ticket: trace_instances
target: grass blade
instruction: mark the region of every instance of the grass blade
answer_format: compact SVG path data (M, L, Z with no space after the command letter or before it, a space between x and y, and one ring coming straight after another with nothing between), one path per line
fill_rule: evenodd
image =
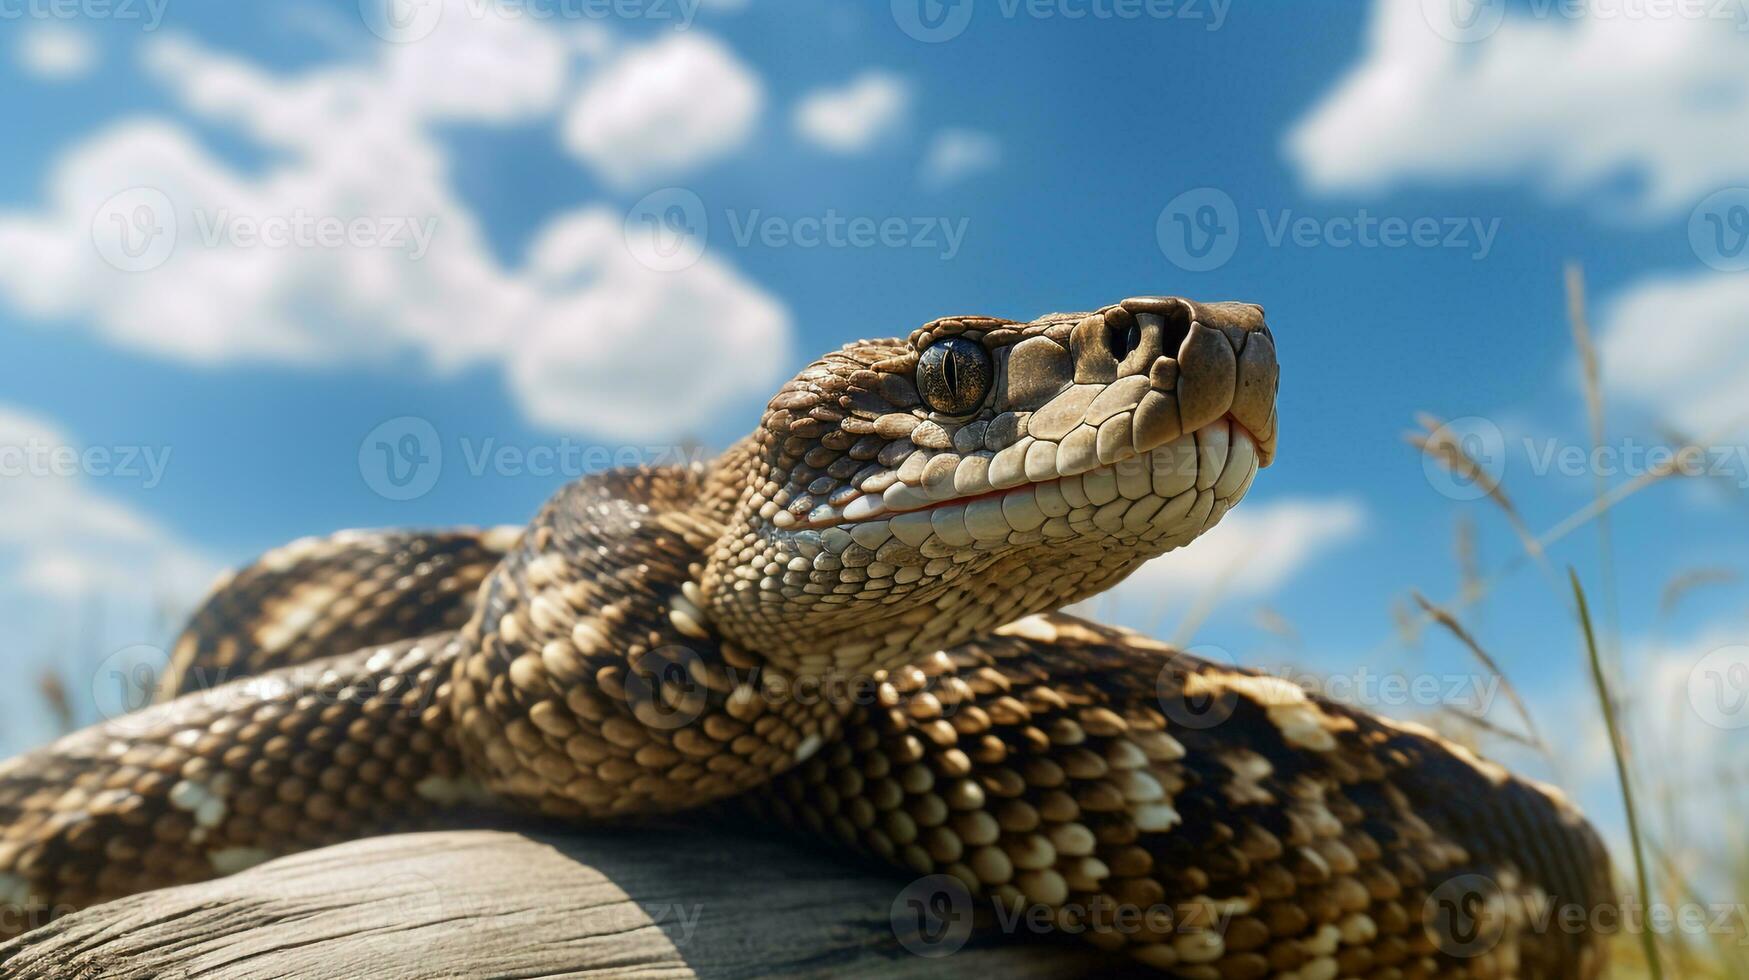
M1626 754L1626 749L1619 725L1614 703L1599 650L1585 594L1576 570L1570 567L1569 573L1586 644L1587 655L1610 742L1619 781L1633 853L1637 891L1643 908L1651 909L1653 897L1650 888L1644 847ZM1650 928L1642 927L1641 940L1650 976L1655 980L1662 980L1663 973L1655 936Z

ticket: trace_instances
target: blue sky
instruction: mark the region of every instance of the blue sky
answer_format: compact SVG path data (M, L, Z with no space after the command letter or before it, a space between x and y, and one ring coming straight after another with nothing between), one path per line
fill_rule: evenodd
M79 701L105 701L115 665L150 656L211 573L291 538L352 526L520 523L583 459L655 454L683 439L718 448L750 429L766 394L810 357L856 337L900 335L936 315L969 311L1024 319L1150 292L1251 300L1267 307L1283 359L1282 453L1242 507L1200 545L1151 565L1093 611L1236 659L1333 679L1393 670L1461 683L1475 666L1442 636L1402 644L1391 611L1415 588L1443 601L1458 593L1453 527L1473 520L1485 573L1510 568L1521 548L1487 501L1456 500L1403 438L1418 412L1471 420L1529 526L1540 533L1587 504L1591 467L1541 473L1537 455L1590 446L1561 279L1565 260L1584 263L1609 393L1607 446L1631 456L1674 423L1709 444L1724 476L1658 485L1615 512L1622 642L1648 727L1727 751L1749 714L1707 715L1696 687L1748 637L1742 570L1745 394L1749 143L1749 39L1735 5L1701 16L1627 17L1618 5L1482 4L1466 29L1441 4L960 0L933 41L906 4L751 0L627 4L644 17L602 17L577 0L425 2L397 35L374 0L256 6L194 0L78 5L80 17L21 0L0 21L0 86L8 116L0 194L0 439L22 463L0 476L0 604L8 624L0 747L16 751L49 732L24 677L56 664ZM1531 566L1503 575L1469 623L1530 698L1561 765L1491 745L1616 820L1574 622L1553 582ZM440 448L415 496L387 483L375 442ZM249 235L304 219L359 225L341 241L264 245ZM1602 589L1595 529L1587 526L1550 552ZM813 242L811 229L837 221L903 229L888 242ZM115 249L141 216L176 226L166 254ZM1722 573L1664 618L1659 598L1670 581L1699 568ZM62 473L23 447L109 450ZM680 258L639 245L651 222L671 233ZM1212 263L1185 252L1185 223L1219 247ZM1292 624L1294 639L1259 623L1260 608ZM1430 706L1374 704L1409 717Z

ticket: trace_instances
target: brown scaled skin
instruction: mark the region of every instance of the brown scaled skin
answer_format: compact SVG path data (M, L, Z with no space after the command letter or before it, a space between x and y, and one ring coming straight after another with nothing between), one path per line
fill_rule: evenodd
M326 644L396 644L216 688L76 736L0 767L0 902L61 907L223 871L274 854L489 798L584 820L697 807L725 798L918 874L950 875L977 905L1022 910L1183 977L1586 976L1600 967L1592 937L1551 935L1506 914L1481 948L1456 948L1429 914L1445 881L1480 874L1507 899L1595 904L1607 894L1607 859L1572 808L1429 735L1314 699L1288 685L1186 659L1142 638L1047 612L1111 586L1148 558L1192 541L1237 502L1275 448L1275 347L1257 307L1147 297L1025 324L968 316L935 321L901 340L859 342L820 359L777 393L755 433L707 467L609 472L561 490L524 533L356 535L271 556L212 596L178 648L176 690L222 668L229 676L342 652ZM1135 928L1109 913L1128 908L1171 912ZM1226 713L1213 721L1193 709L1212 698Z

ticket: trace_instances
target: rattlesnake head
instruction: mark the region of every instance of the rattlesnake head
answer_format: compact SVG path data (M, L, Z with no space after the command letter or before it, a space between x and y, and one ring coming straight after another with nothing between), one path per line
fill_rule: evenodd
M1085 313L1053 313L1027 323L977 316L939 318L900 338L853 343L810 364L772 399L753 438L724 460L713 483L735 494L699 582L706 614L722 636L761 653L769 662L800 672L892 668L925 651L976 636L1023 615L1055 609L1108 588L1152 557L1187 543L1218 522L1275 454L1278 369L1273 338L1258 306L1141 296Z

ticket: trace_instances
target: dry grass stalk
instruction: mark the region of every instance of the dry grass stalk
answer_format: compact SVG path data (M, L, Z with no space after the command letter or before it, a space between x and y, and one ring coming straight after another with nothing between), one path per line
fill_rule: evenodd
M38 674L37 683L38 693L53 718L59 735L68 733L76 729L75 714L65 683L59 673L51 668L45 668Z
M1662 593L1659 606L1660 616L1667 618L1673 615L1681 601L1694 592L1706 587L1735 584L1742 577L1736 570L1720 567L1705 567L1690 570L1672 578L1666 585Z
M1495 660L1451 613L1429 601L1418 591L1413 596L1425 614L1452 634L1501 684L1503 690L1519 715L1526 729L1524 740L1544 754L1550 754L1546 744L1543 740L1525 703L1512 683Z

